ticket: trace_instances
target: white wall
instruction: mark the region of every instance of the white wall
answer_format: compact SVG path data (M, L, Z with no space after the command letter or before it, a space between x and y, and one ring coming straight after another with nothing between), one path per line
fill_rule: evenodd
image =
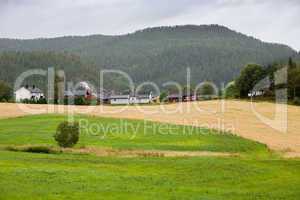
M15 98L16 102L19 102L25 99L29 99L31 98L31 94L30 91L23 87L21 88L15 92Z
M44 97L44 94L42 93L35 93L31 94L32 97L33 95L35 99L38 100L42 97Z
M34 93L32 94L29 90L24 87L21 88L15 92L15 98L16 102L21 102L22 100L29 99L29 101L32 97L32 96L36 99L34 100L38 100L42 97L44 97L44 94L42 93Z
M135 97L131 97L127 99L123 98L125 99L121 99L115 98L117 99L111 99L110 102L112 105L117 105L132 104L147 104L151 103L151 102L150 98L145 98L139 99Z
M111 99L110 102L112 105L120 105L129 104L129 99Z
M151 102L149 98L143 98L141 99L137 99L135 103L138 104L149 104Z

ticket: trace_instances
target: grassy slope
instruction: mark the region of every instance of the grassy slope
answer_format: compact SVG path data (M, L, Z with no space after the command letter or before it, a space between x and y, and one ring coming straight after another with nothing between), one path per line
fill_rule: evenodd
M226 135L214 134L215 132L200 128L180 126L131 120L122 120L106 118L80 116L76 116L76 120L87 120L88 126L83 122L80 140L77 147L84 146L90 146L109 147L121 149L141 149L172 150L200 150L224 152L251 152L256 151L264 152L267 150L265 145L238 137L233 135ZM39 116L30 116L11 119L0 120L0 145L15 145L38 144L47 144L56 145L53 137L58 123L66 119L64 115L41 115Z
M300 195L300 160L258 160L234 158L211 158L207 157L195 158L102 158L85 155L60 154L56 155L4 152L0 152L0 199L211 199L215 200L222 199L239 199L243 200L258 199L272 200L281 199L297 199Z
M133 130L125 131L122 135L113 134L114 131L110 130L105 139L101 139L102 134L96 136L88 135L83 129L80 145L89 145L119 148L194 150L206 150L232 152L242 152L247 155L251 153L261 158L245 157L214 158L210 157L188 158L129 158L107 157L102 158L89 155L63 154L37 154L17 152L0 151L0 199L148 199L267 199L297 199L300 195L300 160L284 160L279 158L258 156L268 151L264 145L237 137L228 135L220 135L208 134L207 130L201 129L203 135L199 134L200 129L194 129L191 135L181 135L184 127L174 128L173 134L156 135L157 129L143 133L143 121L127 121L132 125L139 126L135 140L130 139ZM13 119L0 120L0 145L45 144L54 145L52 136L58 123L66 118L64 116L50 115L17 118ZM84 118L92 122L99 122L103 125L114 124L116 128L125 123L118 120L78 116L77 119Z

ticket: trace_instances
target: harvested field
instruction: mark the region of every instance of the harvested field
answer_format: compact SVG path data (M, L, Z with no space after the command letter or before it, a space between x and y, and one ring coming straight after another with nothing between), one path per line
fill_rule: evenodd
M159 106L161 105L141 106L68 106L36 105L11 104L5 103L0 105L0 118L5 118L14 117L32 114L53 113L79 113L98 116L118 118L141 119L175 124L199 126L216 129L222 131L230 131L243 137L267 144L272 149L287 152L291 157L300 156L300 107L292 106L287 106L287 131L281 131L277 128L284 128L285 122L280 120L272 127L268 125L256 116L251 107L253 107L259 115L264 116L271 120L275 117L275 113L276 104L265 102L253 103L245 101L237 101L231 100L229 101L210 101L174 104ZM279 115L284 115L281 111Z

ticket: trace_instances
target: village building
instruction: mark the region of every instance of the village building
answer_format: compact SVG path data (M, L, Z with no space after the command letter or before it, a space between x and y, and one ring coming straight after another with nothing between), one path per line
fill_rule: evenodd
M111 95L109 98L109 103L113 105L136 104L148 104L152 103L153 99L153 97L151 93L148 95L133 95L135 96L129 95Z
M36 101L40 99L45 97L44 94L41 89L37 88L35 85L31 86L25 85L27 86L22 87L14 92L15 97L15 101L17 102L21 102L25 100L32 100Z
M65 91L64 93L64 97L67 98L77 98L82 97L88 100L96 99L97 98L97 94L94 93L87 82L80 82L77 87L70 90Z
M167 98L168 102L172 103L179 102L183 102L196 101L197 99L196 95L185 95L175 94L171 94L167 96Z
M169 102L173 103L177 102L181 102L182 100L182 95L176 94L171 94L167 96L168 103Z

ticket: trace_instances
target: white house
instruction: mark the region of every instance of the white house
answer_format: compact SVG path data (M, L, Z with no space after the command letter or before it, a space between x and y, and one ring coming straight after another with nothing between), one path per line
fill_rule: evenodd
M79 82L74 88L70 88L70 89L64 92L64 96L65 98L84 97L86 99L96 99L97 97L97 93L93 92L94 91L87 82Z
M110 101L110 104L115 105L119 105L130 104L130 95L113 95L109 97Z
M44 98L44 95L42 91L38 88L33 85L34 86L30 87L26 86L19 89L14 92L15 96L16 103L17 102L21 102L23 100L39 100L40 98Z
M264 95L264 91L262 90L258 90L260 91L252 91L248 93L248 97L252 97L263 96Z
M134 96L128 95L113 95L109 97L110 101L109 100L110 104L115 105L138 104L148 104L152 102L152 94L148 95L138 95Z

